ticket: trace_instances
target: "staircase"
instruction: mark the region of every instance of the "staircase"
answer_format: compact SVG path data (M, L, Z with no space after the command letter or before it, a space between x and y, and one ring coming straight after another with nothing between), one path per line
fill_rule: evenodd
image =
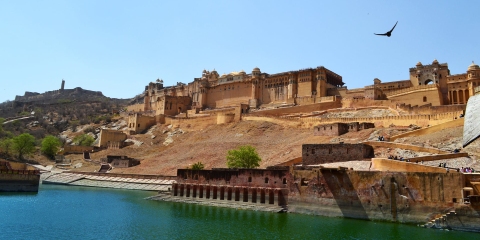
M442 229L446 229L450 230L451 229L448 224L448 218L457 214L456 213L455 211L450 211L450 212L445 214L430 221L423 225L420 226L422 227L429 228Z

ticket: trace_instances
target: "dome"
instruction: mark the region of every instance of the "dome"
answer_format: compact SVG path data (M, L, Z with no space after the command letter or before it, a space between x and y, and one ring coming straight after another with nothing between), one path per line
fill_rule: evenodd
M434 61L433 60L432 64L438 64L438 62L435 58Z
M260 69L257 67L256 67L251 71L253 72L257 71L260 72Z
M238 73L240 74L244 74L247 73L243 70L242 70Z
M420 61L415 65L418 66L422 66L422 63Z
M480 67L477 65L472 61L472 63L468 68L468 70L476 70L480 69Z

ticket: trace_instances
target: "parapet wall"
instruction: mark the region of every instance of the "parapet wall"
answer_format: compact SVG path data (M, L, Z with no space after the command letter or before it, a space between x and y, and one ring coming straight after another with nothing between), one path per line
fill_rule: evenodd
M315 165L327 163L338 162L342 162L354 160L364 160L362 159L373 157L373 147L363 144L302 144L302 153L303 165Z
M449 152L441 150L434 148L429 148L413 145L396 143L392 142L378 141L367 141L369 142L364 142L364 144L369 145L373 147L395 148L397 148L414 151L417 152L422 152L436 154L448 154Z
M65 145L63 148L63 154L67 154L74 153L78 154L82 153L86 151L88 151L90 152L94 150L94 147L92 146L88 146L70 145Z
M278 116L276 117L281 116L287 114L303 112L325 111L326 110L334 108L339 108L341 107L341 103L339 100L332 102L324 102L307 105L301 106L297 106L285 108L281 108L265 110L258 111L247 114L244 116L273 116L271 117Z
M449 128L463 126L464 124L464 118L460 118L458 119L439 124L425 128L420 129L404 133L390 137L390 141L393 141L400 138L411 137L434 133L440 131L440 130Z
M310 117L306 118L292 117L280 117L272 115L261 115L263 111L255 112L255 115L249 114L243 117L244 120L270 121L290 125L290 123L311 123L315 125L322 124L334 123L338 122L342 123L357 122L368 122L372 123L377 127L384 126L382 127L387 127L391 125L398 126L408 126L412 124L419 126L426 127L426 126L439 124L455 120L462 112L453 112L440 114L426 115L391 116L385 117L361 118L326 118Z
M380 158L372 158L372 170L381 171L404 172L414 172L437 173L446 173L448 169L441 167L433 167L420 164L413 161L409 162Z

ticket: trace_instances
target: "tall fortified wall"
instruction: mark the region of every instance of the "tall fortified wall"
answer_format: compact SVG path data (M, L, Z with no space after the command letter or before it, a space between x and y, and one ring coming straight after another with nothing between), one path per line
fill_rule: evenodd
M64 79L62 81L61 88L58 90L48 91L43 93L31 92L26 91L23 96L16 95L14 102L17 103L22 103L37 102L45 104L59 103L58 102L66 99L70 100L83 101L87 100L90 101L94 101L98 98L103 98L104 96L101 91L97 91L85 90L80 87L77 87L73 89L64 89L65 83Z

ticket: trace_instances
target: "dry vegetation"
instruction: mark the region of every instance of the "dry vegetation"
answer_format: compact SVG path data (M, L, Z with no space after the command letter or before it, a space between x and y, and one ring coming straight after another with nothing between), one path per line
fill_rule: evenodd
M176 175L176 169L188 167L194 163L201 162L205 165L206 169L226 167L226 155L228 150L247 144L254 146L257 150L262 159L261 168L285 162L301 156L302 144L309 143L356 143L366 141L375 141L380 134L386 138L411 130L407 127L396 127L378 128L348 133L337 137L313 136L312 126L295 125L260 121L242 121L240 122L218 125L187 125L173 126L157 125L153 127L146 133L132 136L133 140L144 142L139 146L133 145L120 149L109 149L91 154L92 159L98 160L109 155L126 155L140 160L141 164L131 168L117 168L111 171L115 173L125 173L171 175ZM415 137L398 139L397 142L449 150L461 147L463 127L444 129L436 133ZM81 154L71 154L66 157L72 160L72 171L95 171L99 169L99 165L91 162L86 162ZM376 149L376 155L384 157L391 155L405 154L421 155L421 153L402 152L397 149ZM474 160L480 153L477 141L462 150L469 152ZM43 165L53 165L54 163L37 153L33 158ZM67 131L62 133L72 137L79 134L86 126L78 126L77 132ZM119 126L125 123L123 119L117 118L112 121ZM163 144L170 134L173 142L167 145ZM91 123L90 126L97 128L103 125ZM389 114L388 111L381 113L376 114Z

